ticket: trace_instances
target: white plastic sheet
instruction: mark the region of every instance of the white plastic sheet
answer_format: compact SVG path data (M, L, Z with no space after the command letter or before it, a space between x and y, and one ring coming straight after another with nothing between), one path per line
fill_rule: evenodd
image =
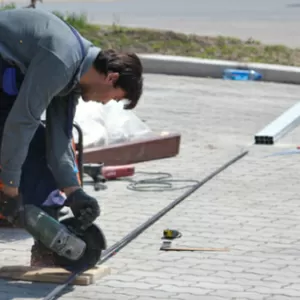
M133 111L124 109L124 101L117 102L113 100L109 101L106 105L94 102L83 102L81 98L79 102L74 120L81 128L83 133L83 144L84 148L87 148L103 146L131 141L138 138L143 137L152 133L151 129L141 120L136 115ZM78 136L76 130L74 130L74 136L77 141Z

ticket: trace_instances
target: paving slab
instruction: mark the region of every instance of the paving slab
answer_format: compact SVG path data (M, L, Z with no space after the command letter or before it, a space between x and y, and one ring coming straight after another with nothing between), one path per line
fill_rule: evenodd
M175 179L200 180L245 149L251 150L247 156L206 184L156 223L105 264L113 269L111 274L90 287L70 287L60 299L127 299L131 300L164 299L210 300L233 299L295 299L300 297L300 242L299 235L300 219L298 193L300 156L265 157L270 154L281 149L281 145L269 146L253 146L254 134L299 100L300 86L255 82L240 82L167 76L147 75L145 93L136 112L155 131L176 131L182 133L182 145L179 157L135 165L137 172L152 172L146 175L137 173L132 179L137 180L147 177L153 178L155 172L169 172ZM94 192L86 177L86 190L98 198L103 213L97 222L106 235L109 246L145 221L185 191L188 183L174 183L175 190L141 192L128 190L128 181L107 182L107 190ZM20 230L1 229L0 236L1 265L29 263L31 238ZM0 299L42 299L55 285L0 281ZM166 227L180 230L183 236L175 241L176 245L200 247L229 247L229 252L164 252L160 250L162 232Z

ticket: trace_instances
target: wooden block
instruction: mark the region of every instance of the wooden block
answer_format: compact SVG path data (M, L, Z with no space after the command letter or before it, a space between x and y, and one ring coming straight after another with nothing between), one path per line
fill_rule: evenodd
M70 276L70 272L60 268L42 268L26 266L5 266L0 269L0 278L25 281L39 282L54 283L62 283ZM72 283L74 285L89 285L95 283L95 281L111 273L111 269L103 266L99 266L91 269L78 276Z
M145 137L141 139L130 142L110 145L105 147L86 148L83 152L83 163L103 163L106 165L121 165L130 164L154 160L172 157L177 155L179 152L181 135L176 133L161 132L162 133L149 137Z

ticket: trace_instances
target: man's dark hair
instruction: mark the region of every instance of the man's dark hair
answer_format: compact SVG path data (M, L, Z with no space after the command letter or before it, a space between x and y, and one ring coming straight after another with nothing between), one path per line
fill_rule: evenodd
M110 72L119 72L119 77L115 84L115 87L119 87L123 89L126 93L125 98L129 100L129 103L125 107L125 109L133 109L137 104L142 94L143 90L143 76L142 78L143 69L141 61L135 53L126 52L124 53L110 49L108 50L104 50L100 52L94 62L94 67L98 72L106 74Z

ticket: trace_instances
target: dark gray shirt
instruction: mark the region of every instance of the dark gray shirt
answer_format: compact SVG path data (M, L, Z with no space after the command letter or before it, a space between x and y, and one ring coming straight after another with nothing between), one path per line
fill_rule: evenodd
M78 185L78 180L74 169L75 160L71 142L66 130L67 115L66 111L67 99L71 95L79 97L76 90L80 77L91 67L94 60L101 50L85 39L81 37L86 54L83 59L80 44L68 25L52 14L38 9L14 9L0 12L0 54L4 59L14 62L24 73L25 77L14 105L8 116L5 124L0 155L0 161L1 171L0 178L6 185L18 187L20 182L21 169L27 155L29 145L37 128L40 124L42 114L46 110L47 153L48 163L57 182L59 188Z

